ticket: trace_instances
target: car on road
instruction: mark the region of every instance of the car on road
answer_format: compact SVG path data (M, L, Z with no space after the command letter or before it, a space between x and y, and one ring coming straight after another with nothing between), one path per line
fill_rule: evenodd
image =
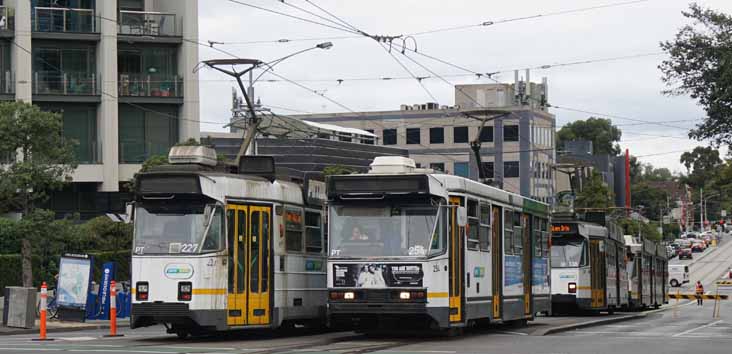
M668 245L666 247L667 258L671 259L675 257L676 257L676 251L672 246Z
M701 240L700 242L696 242L692 243L691 250L693 252L702 252L705 250L705 246L703 242Z
M681 264L668 264L668 273L669 285L672 287L679 287L686 283L690 283L689 276L689 266Z
M679 259L693 259L693 255L692 250L691 248L680 248L678 251L678 255Z

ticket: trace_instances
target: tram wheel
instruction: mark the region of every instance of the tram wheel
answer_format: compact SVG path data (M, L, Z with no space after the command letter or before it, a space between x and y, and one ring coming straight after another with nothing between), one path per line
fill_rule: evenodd
M180 330L176 330L175 335L180 339L185 339L189 337L191 333L187 330L179 329Z

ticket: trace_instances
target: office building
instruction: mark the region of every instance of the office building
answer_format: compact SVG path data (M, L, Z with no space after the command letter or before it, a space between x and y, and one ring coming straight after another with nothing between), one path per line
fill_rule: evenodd
M399 110L387 111L299 115L293 117L305 120L367 130L377 136L374 143L408 150L410 156L422 167L431 168L466 177L478 178L477 167L469 142L478 139L482 144L480 154L484 169L497 185L509 191L548 202L554 194L554 174L551 167L555 159L554 143L555 117L546 110L546 83L526 85L524 81L517 80L517 84L456 85L454 106L441 106L436 103L402 105ZM494 112L481 130L482 121L468 116L474 112L489 109Z
M44 109L61 113L65 136L77 142L75 153L79 165L74 173L72 186L54 194L47 206L61 215L77 212L91 216L124 209L124 201L130 198L120 185L130 180L146 158L158 154L167 154L169 147L180 141L199 137L199 99L197 74L192 71L198 62L198 0L3 0L0 7L0 99L30 102Z

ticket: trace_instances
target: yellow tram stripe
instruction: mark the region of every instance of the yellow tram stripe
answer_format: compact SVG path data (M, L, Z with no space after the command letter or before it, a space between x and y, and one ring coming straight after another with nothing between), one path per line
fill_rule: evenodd
M577 286L577 290L590 290L592 289L591 286Z
M427 298L448 298L449 296L450 295L446 292L428 292L427 294Z
M226 289L222 288L202 288L198 289L194 288L193 290L192 288L192 294L195 295L225 295L226 293Z

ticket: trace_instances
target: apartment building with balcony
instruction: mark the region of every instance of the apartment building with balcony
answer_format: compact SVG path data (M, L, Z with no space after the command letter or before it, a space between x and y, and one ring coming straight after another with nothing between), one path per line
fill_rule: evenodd
M132 178L144 160L153 155L167 153L169 147L180 141L199 137L199 109L198 76L193 70L198 62L198 0L0 0L0 99L30 102L46 110L58 112L63 116L64 135L76 142L75 153L79 164L70 187L53 195L47 206L61 215L78 212L85 217L123 210L125 201L130 198L123 185Z

